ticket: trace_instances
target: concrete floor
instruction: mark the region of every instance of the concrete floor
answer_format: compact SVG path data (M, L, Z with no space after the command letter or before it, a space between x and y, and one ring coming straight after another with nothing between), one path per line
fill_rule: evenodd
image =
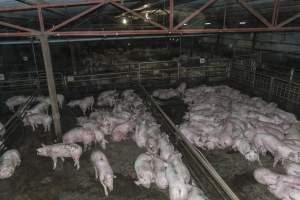
M110 142L107 149L104 151L117 177L114 181L114 191L110 193L109 197L105 197L104 192L100 183L95 181L93 168L89 160L91 151L85 152L80 159L81 168L78 172L73 166L73 161L69 158L63 163L59 161L56 171L52 170L52 161L50 158L37 156L35 149L39 147L41 143L50 144L52 140L49 133L44 133L38 132L32 133L31 128L26 128L24 140L17 148L20 152L22 156L22 161L21 166L17 168L13 177L5 180L0 180L0 200L98 200L102 199L119 200L165 200L169 199L167 190L162 191L154 186L149 189L137 186L134 183L136 176L134 169L134 162L138 155L145 150L139 149L132 140L116 143ZM75 126L75 115L79 115L79 112L74 112L68 109L64 109L62 114L63 128L66 131Z

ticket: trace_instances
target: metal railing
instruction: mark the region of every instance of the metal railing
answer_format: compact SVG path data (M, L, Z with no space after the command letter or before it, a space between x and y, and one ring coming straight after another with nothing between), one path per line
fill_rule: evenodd
M153 114L161 125L163 130L169 135L172 142L176 147L183 155L183 160L191 173L193 178L201 189L204 190L206 195L211 199L236 200L240 200L236 195L225 182L217 172L206 158L202 152L189 142L185 136L181 133L173 122L149 94L143 86L139 85L142 94L147 106L149 107Z
M232 62L230 70L230 83L232 86L245 91L246 90L252 94L257 96L261 96L268 101L272 101L277 103L283 108L298 115L300 114L299 110L300 106L300 83L296 83L290 78L281 78L276 75L276 73L272 74L273 73L266 74L260 71L257 71L255 65L244 65L239 62Z

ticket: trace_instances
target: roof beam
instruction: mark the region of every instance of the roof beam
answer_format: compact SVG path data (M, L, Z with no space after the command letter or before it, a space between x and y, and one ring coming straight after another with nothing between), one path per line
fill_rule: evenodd
M94 11L108 2L104 1L100 1L102 2L98 4L91 7L91 8L84 10L86 11L81 12L78 14L66 20L61 23L54 26L48 30L46 31L48 32L52 32L58 29L63 27L72 22L79 19L80 18Z
M238 0L239 3L253 15L266 26L268 27L272 27L272 24L269 23L267 19L266 21L266 18L265 18L259 13L249 5L243 0Z
M109 1L109 3L127 12L128 13L129 13L136 16L141 19L143 19L143 20L148 22L154 26L158 27L164 30L168 29L164 26L150 19L146 19L145 17L134 11L128 8L127 7L113 1Z
M300 13L297 13L297 14L280 23L278 26L278 27L282 27L286 25L299 18L300 18Z
M45 11L47 11L51 13L65 17L66 17L66 15L56 11L49 9L45 8ZM15 1L28 5L32 6L33 5L38 5L33 3L32 3L25 0L15 0Z
M195 11L190 15L187 17L181 22L176 26L175 26L174 30L178 30L180 28L185 24L188 23L188 22L199 14L201 13L217 1L218 0L210 0L208 1L201 7Z
M272 25L275 26L277 25L278 20L279 8L280 4L280 0L272 0L274 1L273 4L273 10L272 21Z
M18 30L32 33L36 33L39 32L33 29L28 28L21 26L17 25L2 21L0 21L0 25L6 27L12 28Z
M62 3L46 3L42 4L30 5L22 7L12 8L0 8L0 12L13 12L20 11L33 10L39 8L37 7L44 8L51 8L68 7L85 6L98 4L103 2L103 0L88 0L84 1L74 2L66 3L68 2ZM115 2L119 2L122 0L112 0Z

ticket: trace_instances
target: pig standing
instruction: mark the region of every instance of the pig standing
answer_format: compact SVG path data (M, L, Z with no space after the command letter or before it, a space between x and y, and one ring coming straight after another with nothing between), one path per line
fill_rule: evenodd
M80 167L80 165L79 160L81 156L82 152L82 148L79 145L75 144L68 144L59 143L51 145L46 145L42 144L42 147L37 149L37 155L42 156L51 157L53 161L53 170L55 170L57 165L57 158L60 158L64 163L64 158L69 157L70 157L73 159L74 163L74 167L76 167L78 171Z
M174 155L174 147L169 141L169 139L167 135L165 134L167 133L163 133L164 136L160 138L159 138L158 142L159 146L160 158L165 161L169 161L168 160L172 155L173 153Z
M185 165L182 161L181 157L183 156L179 153L175 153L177 154L173 154L169 159L169 165L173 165L175 171L178 175L179 176L183 179L186 184L188 184L190 181L191 177L189 171Z
M125 140L129 137L127 136L129 132L133 130L136 124L133 120L130 120L126 122L118 125L112 130L112 140L116 142L121 142L119 141Z
M37 127L38 125L42 125L44 128L44 130L45 132L50 131L52 122L52 117L46 114L40 113L33 113L35 114L30 114L25 116L23 120L24 125L26 126L30 125L33 129L34 132Z
M88 96L90 97L86 97L80 100L76 100L70 101L67 105L72 108L76 106L79 106L84 115L86 115L86 113L88 110L92 110L93 109L94 101L94 97L92 96Z
M19 166L21 162L21 160L20 155L18 151L13 149L14 150L9 150L4 153L0 158L0 179L5 179L11 177L14 173L16 166Z
M28 97L22 96L13 96L6 100L5 104L6 104L10 111L14 112L14 110L15 106L16 106L26 103L26 102L28 99Z
M107 195L108 197L108 189L110 192L113 191L113 180L114 178L113 171L109 163L107 158L106 158L105 154L100 151L93 151L91 155L91 161L94 167L96 180L98 180L102 185L104 189L106 197Z
M208 199L205 195L202 190L201 190L197 187L192 185L191 187L188 195L188 199L186 200L208 200Z
M29 110L25 112L27 113L25 114L34 114L41 113L48 114L49 104L45 102L40 102L42 103L39 103Z
M137 185L141 185L144 187L149 189L153 181L154 177L153 169L152 156L151 156L144 153L142 154L140 154L135 162L134 167L137 175L137 179L139 179L134 183Z

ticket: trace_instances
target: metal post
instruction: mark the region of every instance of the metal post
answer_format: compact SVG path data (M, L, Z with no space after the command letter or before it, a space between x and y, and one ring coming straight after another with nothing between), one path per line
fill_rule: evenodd
M71 63L73 71L72 75L73 73L73 75L77 75L76 63L76 59L75 52L74 44L69 44L70 51L71 57Z
M56 136L58 141L62 140L61 139L61 135L62 131L61 130L60 115L57 100L56 88L54 79L51 55L50 49L48 41L48 36L46 35L41 35L39 37L41 44L42 51L44 62L47 80L47 82L49 93L51 103L52 113L55 131Z
M138 67L138 81L141 82L141 64L139 62Z
M274 77L271 77L270 82L268 94L268 100L271 101L272 99L272 95L274 94L272 94L274 82Z
M180 62L177 61L177 79L179 82L180 78Z
M252 80L252 87L251 85L252 89L252 93L256 92L255 91L255 87L256 75L256 65L255 61L252 62L252 66L253 72L252 70L253 75Z
M36 85L37 83L37 88L40 89L40 81L39 77L38 66L36 58L35 48L34 46L33 39L31 39L31 43L33 58L34 63L36 71L37 78L36 82L37 80Z
M290 73L289 84L291 84L293 80L294 74L294 68L291 68Z

